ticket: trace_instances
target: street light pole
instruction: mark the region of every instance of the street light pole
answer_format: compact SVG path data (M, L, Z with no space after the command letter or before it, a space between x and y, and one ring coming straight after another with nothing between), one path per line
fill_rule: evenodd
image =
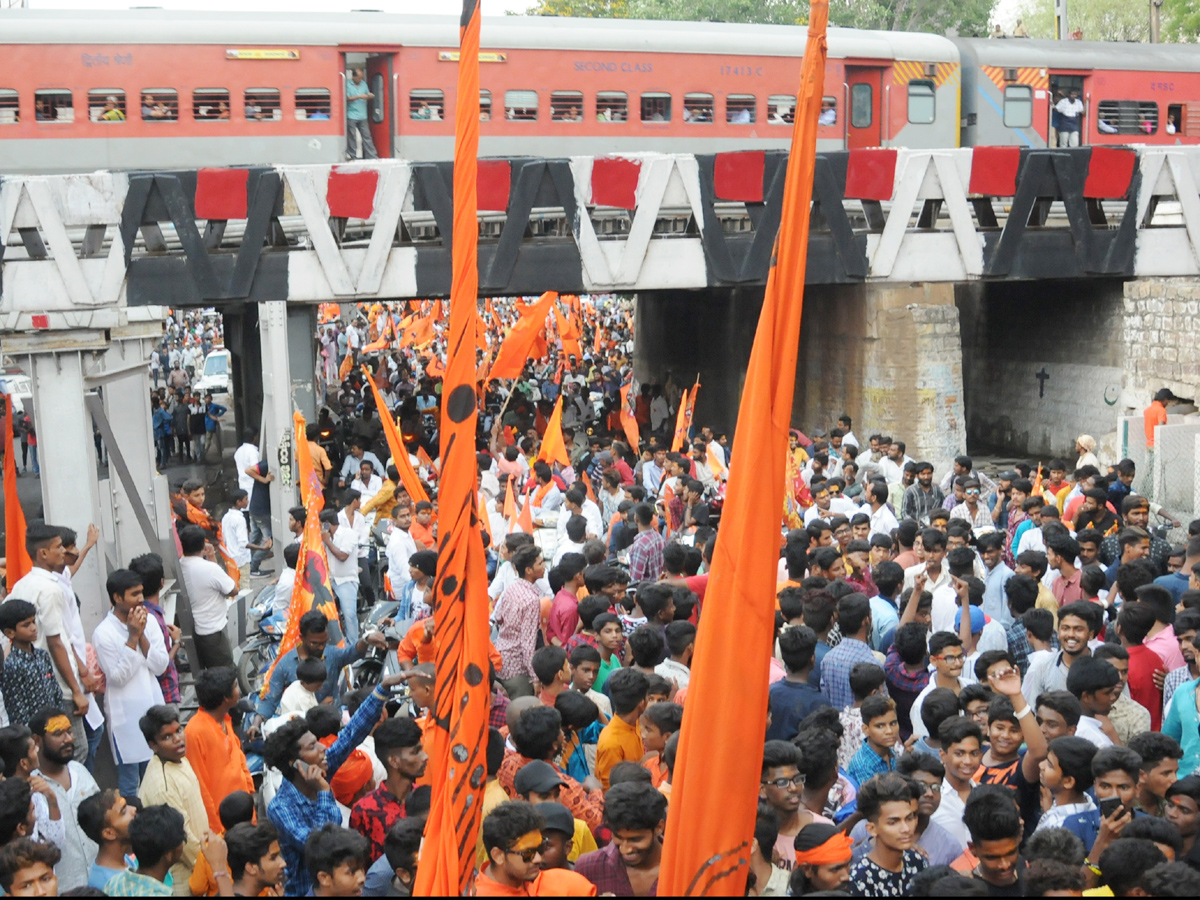
M1157 43L1161 42L1161 29L1160 16L1163 0L1150 0L1150 43Z
M1067 4L1067 0L1054 0L1055 28L1055 38L1058 40L1065 40L1069 39L1069 34Z

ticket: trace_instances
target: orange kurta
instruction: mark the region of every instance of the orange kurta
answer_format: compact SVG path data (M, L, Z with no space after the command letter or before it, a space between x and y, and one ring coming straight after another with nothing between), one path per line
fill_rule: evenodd
M201 708L188 722L185 728L187 747L187 757L197 777L207 790L206 804L210 829L215 833L224 833L218 810L220 802L231 793L240 790L254 794L254 786L241 745L234 733L230 717L226 715L220 724L206 711Z

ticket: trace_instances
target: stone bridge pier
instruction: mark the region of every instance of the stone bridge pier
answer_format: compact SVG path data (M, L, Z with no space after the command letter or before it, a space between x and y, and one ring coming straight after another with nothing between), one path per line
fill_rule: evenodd
M943 467L966 446L961 337L952 284L908 284L808 285L805 295L792 423L805 432L830 426L842 412L850 414L859 439L879 431L907 441L909 454ZM642 382L691 384L699 370L701 385L694 421L732 433L764 288L731 288L694 292L647 292L638 295L635 372Z

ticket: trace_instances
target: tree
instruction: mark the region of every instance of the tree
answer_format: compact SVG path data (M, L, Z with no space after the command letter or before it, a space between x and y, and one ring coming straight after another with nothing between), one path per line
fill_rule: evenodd
M1149 20L1148 3L1123 0L1089 0L1089 3L1071 3L1068 8L1068 23L1070 30L1080 29L1086 41L1147 41L1149 36ZM1026 29L1033 38L1051 38L1055 37L1053 0L1022 0L1016 16L1023 19Z
M1162 10L1162 39L1166 41L1187 42L1194 42L1200 31L1200 0L1165 0Z
M528 14L585 17L620 18L684 21L698 21L794 25L806 22L807 3L798 0L698 0L541 0L528 10Z
M967 37L985 36L996 0L963 0L953 3L942 0L830 0L830 23L838 26L882 30L915 31L957 35Z

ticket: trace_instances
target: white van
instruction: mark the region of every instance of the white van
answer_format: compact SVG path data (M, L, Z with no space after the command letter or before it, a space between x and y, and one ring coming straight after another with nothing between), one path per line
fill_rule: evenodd
M202 370L198 373L198 377L193 385L193 389L202 394L211 391L215 393L229 393L231 384L230 379L231 355L229 351L223 348L218 348L211 351L205 358Z

